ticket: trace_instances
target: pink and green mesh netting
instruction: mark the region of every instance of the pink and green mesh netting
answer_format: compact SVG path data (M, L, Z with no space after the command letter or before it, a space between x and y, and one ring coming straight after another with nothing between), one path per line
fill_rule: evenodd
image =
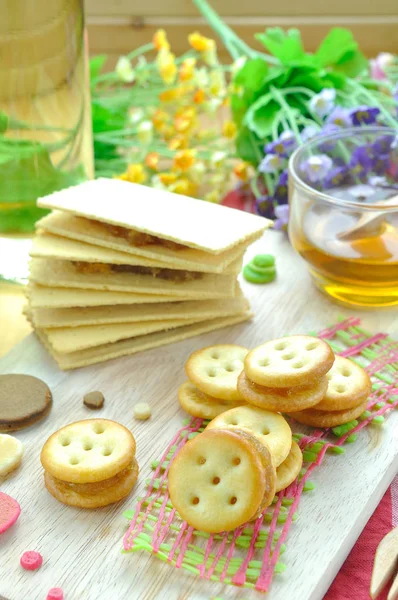
M228 533L210 534L196 530L181 520L170 502L167 487L167 475L171 461L188 439L202 432L208 421L192 418L176 433L159 460L152 463L153 475L147 482L146 495L138 501L135 510L126 511L125 515L131 522L123 543L125 552L144 550L178 568L183 568L202 578L255 589L264 592L268 591L274 575L286 569L281 559L290 527L297 517L297 511L302 493L314 489L310 479L311 473L321 465L326 453L344 454L343 444L355 441L358 433L370 424L381 425L388 410L398 407L398 344L385 334L371 335L359 327L360 319L350 318L318 333L318 336L328 341L335 353L349 358L367 370L372 379L373 386L367 409L356 421L328 430L312 430L309 435L295 433L293 437L301 447L304 459L303 468L297 480L276 495L272 504L259 519Z

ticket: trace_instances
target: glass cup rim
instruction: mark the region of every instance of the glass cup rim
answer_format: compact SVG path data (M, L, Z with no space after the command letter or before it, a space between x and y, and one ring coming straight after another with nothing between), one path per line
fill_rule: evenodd
M289 160L288 165L288 169L289 181L293 180L295 184L311 195L313 200L326 202L333 205L341 207L359 209L362 211L376 211L380 212L398 209L398 197L397 204L385 206L380 203L370 204L366 204L362 202L340 199L321 191L316 190L302 180L297 171L296 167L301 155L315 142L315 137L301 145L294 151ZM352 135L378 133L389 133L398 136L398 130L391 127L381 126L364 126L363 128L353 127L348 127L336 132L331 133L318 138L318 141L323 143L330 140L341 139Z

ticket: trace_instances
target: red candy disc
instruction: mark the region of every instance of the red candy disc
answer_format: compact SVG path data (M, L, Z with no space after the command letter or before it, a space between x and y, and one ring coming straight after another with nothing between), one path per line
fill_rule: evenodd
M49 590L46 600L63 600L64 598L63 592L61 588L53 588Z
M43 560L42 556L38 552L34 551L28 551L24 552L20 560L21 566L26 570L35 570L41 567Z
M21 509L17 501L12 498L6 494L0 491L0 534L4 532L14 524L17 520L20 514Z

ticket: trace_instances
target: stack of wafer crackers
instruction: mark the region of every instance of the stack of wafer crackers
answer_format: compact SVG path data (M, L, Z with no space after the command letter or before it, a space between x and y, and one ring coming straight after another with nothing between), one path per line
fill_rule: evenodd
M32 245L27 313L39 337L62 369L72 369L166 344L247 320L253 315L237 283L237 278L247 246L260 237L271 222L254 215L148 187L113 179L98 179L53 194L39 200L38 205L53 211L37 223L38 231Z

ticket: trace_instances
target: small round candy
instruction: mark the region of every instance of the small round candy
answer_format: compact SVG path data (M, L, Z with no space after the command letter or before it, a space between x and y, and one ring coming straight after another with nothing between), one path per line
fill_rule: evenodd
M20 506L17 501L8 495L0 491L0 534L4 533L8 529L16 522L20 514L21 510Z
M273 255L269 254L259 254L254 257L252 261L253 265L261 268L274 266L275 264L275 258Z
M246 280L252 283L259 284L268 283L274 280L276 276L276 272L275 270L265 273L259 273L252 269L251 265L249 264L243 268L243 274Z
M21 566L26 570L35 570L41 567L43 560L41 554L35 551L25 551L21 557L20 562Z
M48 593L47 595L47 599L45 600L63 600L64 598L63 590L60 588L51 588Z
M258 274L262 275L263 274L275 274L276 270L274 266L266 267L261 267L255 266L253 262L248 265L247 265L250 269L251 270Z
M137 403L134 407L134 417L139 420L146 420L150 418L151 414L151 409L148 403L144 402L140 402L142 403Z

